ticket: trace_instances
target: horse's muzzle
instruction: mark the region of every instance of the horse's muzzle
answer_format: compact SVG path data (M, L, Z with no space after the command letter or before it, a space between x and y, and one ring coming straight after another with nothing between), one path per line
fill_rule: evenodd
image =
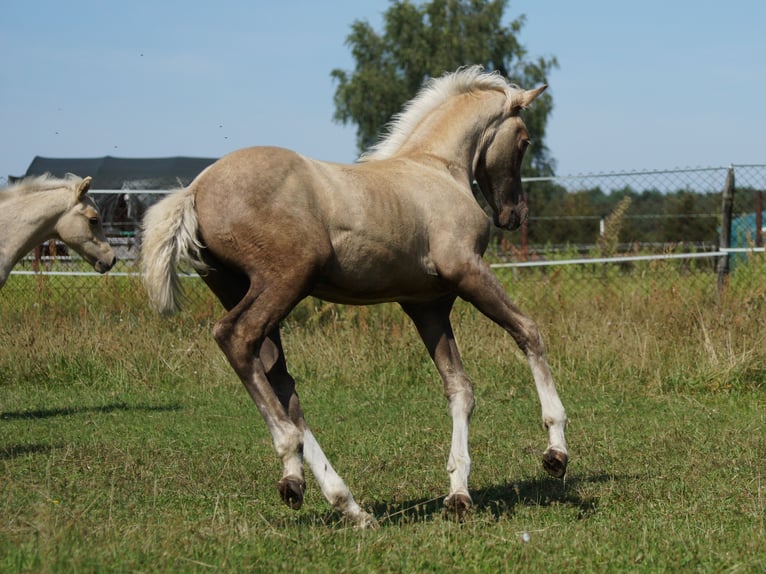
M116 256L113 256L111 261L107 261L99 259L95 262L94 267L97 272L102 274L107 272L113 267L117 260Z
M515 205L503 207L500 212L495 214L494 223L497 227L508 230L514 230L519 228L528 218L528 209L525 202L521 202Z

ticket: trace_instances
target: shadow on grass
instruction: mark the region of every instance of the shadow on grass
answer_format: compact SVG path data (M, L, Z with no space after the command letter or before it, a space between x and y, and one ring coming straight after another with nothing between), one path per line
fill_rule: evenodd
M76 415L83 413L107 413L119 411L169 412L181 410L182 406L178 403L163 405L132 405L125 403L114 403L106 405L86 407L67 407L47 409L39 409L27 411L5 412L0 414L0 421L28 420L54 418L55 417Z
M468 515L480 513L489 514L497 518L511 514L520 506L553 506L560 505L577 509L577 520L587 519L598 511L599 498L590 496L581 497L578 486L583 484L604 483L613 481L634 480L636 476L621 476L605 473L600 473L587 476L572 476L563 481L548 477L501 484L479 489L470 490L474 504ZM381 525L420 522L432 519L436 515L443 515L457 518L445 509L442 497L435 499L410 500L399 503L382 503L374 505L372 510Z
M181 410L182 406L178 403L163 405L132 405L125 403L114 403L106 405L86 407L69 407L0 413L0 421L8 421L45 419L64 416L70 416L85 413L109 413L117 411L167 412ZM21 444L0 446L0 460L7 460L31 454L47 453L56 448L60 448L60 445L39 443L41 444Z
M579 493L579 485L639 480L641 476L629 475L618 475L602 472L584 476L572 476L564 480L543 477L470 490L474 505L462 520L470 523L472 514L490 515L497 519L512 514L521 506L537 506L542 507L563 506L576 509L578 520L585 520L598 513L599 497L583 496ZM426 522L442 515L453 520L458 520L454 514L446 510L443 503L444 495L437 498L410 500L395 503L380 502L364 509L372 512L381 527ZM318 526L336 528L347 528L353 526L350 521L337 511L329 510L325 512L300 512L286 519L276 521L273 525L280 528L289 525Z
M45 454L56 448L60 448L60 445L44 444L23 444L19 445L10 445L0 447L0 460L8 460L27 455L40 453Z

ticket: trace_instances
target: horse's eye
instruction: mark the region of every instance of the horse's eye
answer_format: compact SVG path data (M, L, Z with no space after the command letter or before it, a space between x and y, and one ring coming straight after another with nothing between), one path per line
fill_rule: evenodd
M99 220L98 217L93 217L89 218L89 223L91 226L95 226L98 225Z

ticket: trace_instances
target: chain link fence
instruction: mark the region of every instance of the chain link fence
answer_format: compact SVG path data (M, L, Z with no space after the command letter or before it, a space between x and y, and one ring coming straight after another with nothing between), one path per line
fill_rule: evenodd
M733 165L725 167L587 174L562 177L528 179L525 184L531 216L528 223L519 234L497 234L492 253L494 268L511 272L515 283L528 283L526 291L533 292L541 283L565 293L567 298L600 297L606 293L656 295L658 291L675 293L682 297L699 296L712 301L740 275L748 278L761 267L763 238L762 191L766 185L766 165ZM733 199L727 207L724 197L727 189Z
M529 305L551 305L551 296L556 302L633 296L652 297L664 292L679 297L714 301L723 289L744 283L752 287L763 273L763 217L762 194L766 184L766 165L734 165L726 167L585 174L524 180L531 218L519 232L494 234L487 258L514 297ZM109 215L105 226L120 261L107 277L99 277L61 243L44 244L17 265L0 295L7 305L18 299L33 300L42 296L50 300L83 302L97 297L100 289L129 292L121 300L143 304L136 260L140 246L139 224L145 208L168 192L161 190L95 190L91 191ZM192 304L218 310L199 278L191 276L185 281Z

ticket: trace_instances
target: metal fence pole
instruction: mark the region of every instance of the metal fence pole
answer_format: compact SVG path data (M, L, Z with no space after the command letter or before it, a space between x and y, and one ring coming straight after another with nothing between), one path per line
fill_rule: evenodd
M731 246L731 233L732 215L735 187L735 178L733 165L728 170L725 184L722 196L722 219L719 246L724 251ZM727 282L730 266L729 255L727 251L719 258L718 265L718 287L719 293L723 290Z
M763 212L762 193L759 189L755 194L755 247L763 247L763 220L762 216Z

